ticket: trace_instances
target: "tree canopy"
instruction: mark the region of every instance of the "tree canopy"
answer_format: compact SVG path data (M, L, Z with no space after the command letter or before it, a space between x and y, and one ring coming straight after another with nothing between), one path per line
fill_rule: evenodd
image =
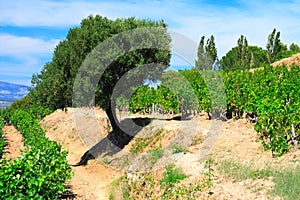
M268 63L267 54L266 50L262 49L261 47L253 46L248 46L247 49L248 54L245 56L241 55L240 47L238 46L232 48L220 61L223 70L227 71L230 70L243 69L256 68Z
M91 89L90 85L94 82L96 83L93 93L95 94L95 101L91 103L89 99L87 100L82 99L81 106L90 106L93 104L98 105L107 111L111 121L112 115L111 100L114 87L124 74L132 85L137 87L143 83L144 79L155 81L165 68L169 66L170 58L170 44L171 40L166 31L167 26L163 21L139 20L131 18L111 20L105 17L97 15L84 18L79 27L71 28L68 33L66 39L60 42L55 48L52 60L44 65L41 73L33 75L32 80L32 84L34 87L28 96L37 103L54 110L59 108L63 108L77 104L71 100L74 96L73 91L76 78L81 78L81 86L87 90ZM150 63L159 63L150 70L145 67L138 71L128 72L133 69ZM80 70L83 64L90 66L89 70L84 71ZM107 45L105 49L96 48L102 43ZM83 92L80 97L85 98ZM98 73L103 70L102 74ZM105 63L110 60L110 63ZM137 31L130 31L137 29ZM144 48L149 46L151 48ZM107 42L110 37L111 39Z

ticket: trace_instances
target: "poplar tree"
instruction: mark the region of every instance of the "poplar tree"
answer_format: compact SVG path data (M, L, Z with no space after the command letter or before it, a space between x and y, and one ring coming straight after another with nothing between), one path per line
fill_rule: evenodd
M202 36L199 43L198 48L197 55L197 59L195 62L195 68L199 70L212 70L213 68L213 66L217 59L217 51L215 43L215 40L213 35L211 35L211 37L206 41L206 45L204 45L205 43L205 36Z

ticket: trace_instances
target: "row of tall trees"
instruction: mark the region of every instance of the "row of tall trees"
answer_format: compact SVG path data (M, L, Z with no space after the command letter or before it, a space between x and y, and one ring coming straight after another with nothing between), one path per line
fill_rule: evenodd
M300 52L300 48L297 44L293 43L288 48L287 45L283 44L280 39L280 32L274 28L272 32L268 37L266 49L257 46L253 46L249 45L247 38L243 35L240 36L237 41L237 46L232 48L224 57L219 61L216 48L215 39L213 35L205 42L205 36L201 37L198 48L197 59L195 62L195 68L201 70L217 70L222 69L226 71L230 70L256 68L264 65L265 64L270 64L276 61L290 56L293 54Z

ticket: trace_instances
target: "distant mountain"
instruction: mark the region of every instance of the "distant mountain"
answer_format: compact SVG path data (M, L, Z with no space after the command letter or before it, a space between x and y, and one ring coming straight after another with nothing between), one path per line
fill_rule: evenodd
M29 90L30 87L28 86L11 83L0 81L0 101L13 101L18 100L22 98L26 95L28 94Z

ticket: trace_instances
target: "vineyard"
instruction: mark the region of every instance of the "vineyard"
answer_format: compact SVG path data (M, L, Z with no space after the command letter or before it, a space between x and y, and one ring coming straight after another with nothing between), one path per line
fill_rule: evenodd
M40 126L35 116L25 111L19 110L14 113L11 118L13 124L22 134L24 143L26 147L17 160L10 160L2 159L0 162L0 196L4 199L52 199L57 199L59 195L65 191L65 180L71 178L71 169L66 159L67 152L61 150L61 146L45 137L45 132Z
M137 88L129 102L123 97L117 99L117 105L120 110L129 108L132 113L139 113L143 114L152 112L154 104L156 112L178 114L184 116L195 115L205 112L209 119L221 119L226 120L231 118L238 119L243 117L250 112L254 117L254 126L266 151L271 149L273 157L280 156L289 150L290 145L296 145L300 140L299 123L299 95L299 80L300 70L298 66L291 66L291 68L266 66L265 68L251 72L247 71L241 71L221 72L211 71L185 70L178 73L169 70L162 76L162 84L156 88L152 88L147 85ZM65 191L65 181L71 178L71 169L66 159L67 152L61 150L61 146L45 137L45 131L41 128L37 119L46 116L50 111L41 107L35 109L21 110L13 110L7 109L2 115L11 119L12 123L22 134L26 148L17 160L1 160L0 182L1 186L0 193L1 197L12 199L27 197L45 199L55 199ZM1 140L1 148L7 141ZM3 120L1 120L1 129L3 126Z
M272 156L280 156L289 149L288 143L296 144L299 136L299 130L297 130L300 121L299 116L299 75L300 71L298 66L292 66L289 72L285 66L281 67L275 67L267 66L262 70L257 70L253 73L245 72L233 72L224 77L227 87L227 93L229 109L237 111L248 112L253 112L258 117L258 121L255 125L255 129L261 137L263 144L266 149L272 149Z
M271 149L273 157L280 156L289 149L289 144L296 144L299 139L299 127L300 123L299 110L299 81L300 69L296 66L292 66L289 71L285 66L277 67L267 66L263 69L250 72L248 70L242 71L220 72L203 72L196 70L190 70L180 71L178 76L175 72L166 72L163 78L162 84L155 89L145 85L138 88L130 100L129 105L130 111L134 113L139 112L144 113L151 112L153 105L163 113L180 113L183 115L195 114L203 112L207 113L209 118L214 118L226 120L232 118L241 118L243 114L250 115L255 119L255 129L259 135L265 149ZM118 107L126 107L126 104L118 104ZM183 81L187 80L188 84ZM125 101L118 101L124 103Z
M174 71L167 69L170 65L172 51L171 46L172 39L167 30L167 24L163 21L141 20L133 18L112 20L98 15L84 18L79 26L70 29L65 40L59 42L54 51L52 60L46 63L40 73L32 75L32 87L24 98L14 102L4 111L0 111L0 199L60 199L66 191L66 181L72 177L72 170L67 159L68 154L62 146L65 142L58 143L45 137L46 129L59 135L72 132L69 138L65 137L73 155L72 162L81 158L75 157L74 139L76 136L84 152L87 147L80 143L79 135L70 116L69 124L59 118L63 131L55 133L55 126L41 128L43 118L60 109L61 117L65 117L71 113L73 109L86 109L91 111L98 106L105 115L102 125L108 134L98 144L109 144L101 147L101 153L115 154L107 149L117 147L117 152L130 147L130 156L134 157L147 151L150 157L150 170L164 156L166 145L175 138L180 144L184 139L193 141L185 146L169 145L175 151L165 151L172 156L181 153L186 161L179 164L192 163L188 156L196 156L195 152L206 148L204 142L214 133L204 126L198 129L192 123L200 121L207 125L212 121L227 125L223 130L226 134L221 137L222 143L228 139L227 153L239 147L237 155L244 147L250 155L253 146L248 147L238 146L242 143L252 143L258 138L265 150L271 151L270 159L278 159L300 141L300 70L299 66L280 66L274 67L270 64L300 51L300 47L293 43L289 48L280 41L280 33L275 28L269 36L266 49L254 46L248 46L248 41L242 34L237 45L219 61L213 35L205 42L205 36L200 40L194 69ZM140 192L146 185L156 198L156 193L164 199L171 199L174 192L179 194L183 192L183 198L193 195L195 189L200 195L202 187L186 181L188 188L184 185L173 188L176 184L187 177L173 165L169 165L159 181L150 176L146 177L145 182L132 183L125 178L127 193L133 197L148 198L147 190ZM118 109L121 113L125 111L135 114L138 120L143 121L143 127L156 120L157 138L136 139L137 130L126 133L121 128L122 121L114 120ZM4 120L7 126L11 124L22 134L25 147L18 159L7 159L3 150L7 143L3 136ZM79 163L73 172L84 172L86 177L99 182L84 187L97 189L96 185L101 181L106 185L106 176L99 176L104 167L85 172L85 168ZM285 175L280 171L265 173L265 170L253 169L248 177L277 177L277 183ZM210 188L213 174L211 166L214 160L210 159L208 163L208 179L204 185ZM242 124L252 130L247 132L237 122L245 117L251 124ZM90 148L83 156L83 165L88 163L88 159L94 159L95 155L90 155ZM83 125L89 125L89 129L84 129L88 135L95 130L94 125L82 120ZM152 117L145 120L143 114L159 113L167 116ZM125 157L121 166L130 165L129 157ZM162 126L162 122L170 123L167 131ZM162 194L153 191L153 185L157 186ZM194 127L196 135L187 135ZM193 164L199 166L199 157ZM103 164L111 162L104 157ZM231 124L238 131L230 129ZM181 124L182 130L175 129ZM93 146L98 152L97 143ZM84 119L88 119L89 115L84 115ZM298 160L291 159L297 165ZM120 164L116 158L114 164ZM148 186L146 179L151 179ZM155 130L148 126L150 132ZM153 84L145 85L145 81ZM258 135L253 134L254 129ZM286 194L287 189L281 193ZM104 121L108 124L105 128Z
M289 146L299 143L299 90L298 90L300 70L296 65L289 68L266 66L265 68L251 72L247 71L233 71L229 72L211 71L185 70L178 73L169 71L164 74L162 84L154 88L144 85L138 88L128 102L124 97L117 98L117 105L120 110L129 108L132 113L149 113L153 111L153 104L157 112L179 114L183 116L196 115L203 112L207 113L208 119L218 119L227 120L231 118L238 119L250 113L254 116L254 126L265 149L271 150L273 157L280 156L289 150ZM9 110L2 112L3 117L9 117L13 125L22 133L25 148L18 160L1 160L0 185L1 183L0 196L9 199L17 199L26 197L44 199L57 199L65 190L65 181L71 178L71 169L66 159L67 152L61 150L61 146L45 137L45 131L41 128L37 119L46 115L51 111L38 107L34 110ZM2 149L7 141L0 140ZM1 120L1 129L3 126L3 120Z

